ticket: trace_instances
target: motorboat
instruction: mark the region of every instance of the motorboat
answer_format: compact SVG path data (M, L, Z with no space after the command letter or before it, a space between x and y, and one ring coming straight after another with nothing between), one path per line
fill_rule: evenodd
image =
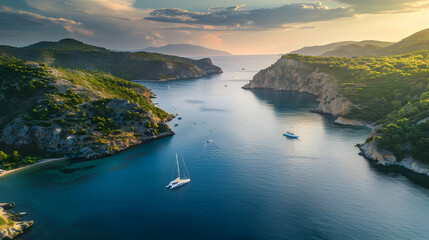
M292 132L288 131L282 135L284 135L284 136L293 138L297 138L300 137L296 135Z

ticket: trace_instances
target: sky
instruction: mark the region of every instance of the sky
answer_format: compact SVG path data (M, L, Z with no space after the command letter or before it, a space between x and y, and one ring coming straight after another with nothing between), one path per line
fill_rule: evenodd
M64 38L72 38L91 44L117 50L135 50L153 46L157 47L169 44L186 43L228 51L234 54L277 54L286 53L305 46L318 45L341 41L379 40L384 41L398 41L418 31L429 28L429 0L332 0L318 1L294 0L167 0L0 0L0 45L24 46L41 41L57 41Z

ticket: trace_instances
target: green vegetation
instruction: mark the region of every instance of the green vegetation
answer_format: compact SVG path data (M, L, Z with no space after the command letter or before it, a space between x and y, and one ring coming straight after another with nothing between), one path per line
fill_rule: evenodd
M0 227L10 227L14 225L14 222L12 220L5 218L6 217L0 215Z
M142 108L147 111L151 111L156 116L162 119L168 116L168 113L150 103L149 97L150 91L145 87L139 84L132 82L101 72L92 72L84 70L74 70L57 68L64 76L66 80L68 80L75 85L79 85L97 92L101 92L105 98L114 99L112 98L126 99L133 103L137 103ZM68 97L73 97L75 101L81 101L77 95L69 92Z
M63 39L57 42L46 42L48 41L40 42L26 47L24 48L35 49L47 49L61 51L74 51L95 52L106 52L110 51L104 48L94 46L82 43L82 42L72 39Z
M333 75L338 80L338 92L359 106L354 107L345 117L365 120L371 122L379 120L391 112L400 108L409 102L411 99L420 97L422 93L429 91L428 87L429 79L429 51L420 51L412 53L387 57L369 58L365 57L353 58L321 57L304 56L292 54L283 57L298 60L318 69L323 72Z
M429 51L417 51L417 52L387 57L371 58L367 57L349 58L304 56L292 54L283 57L294 59L306 63L312 68L316 68L335 77L337 81L338 92L349 99L355 104L345 117L364 120L370 122L374 122L381 127L379 131L381 134L375 140L380 148L393 152L398 161L409 156L429 164ZM367 138L366 143L372 140Z
M168 126L164 123L170 115L158 107L154 106L150 98L151 92L145 86L116 77L107 73L49 67L43 64L30 63L14 58L0 57L0 140L0 150L0 169L12 169L34 163L41 158L66 156L77 157L86 157L89 153L93 157L106 155L140 142L162 133L171 131ZM151 127L143 127L147 121L151 123Z
M377 142L379 147L392 151L397 159L400 160L406 156L410 155L416 159L420 160L424 162L429 163L429 122L425 121L417 124L411 124L407 117L402 119L398 120L394 123L389 124L382 129L382 136L375 139Z
M57 42L40 42L27 47L19 48L7 46L0 46L0 56L14 57L29 61L33 61L46 64L50 66L74 69L83 69L107 72L128 80L144 79L157 80L157 79L186 78L198 77L213 73L222 73L221 69L215 66L209 61L203 59L197 60L155 53L141 52L117 52L90 45L71 39L64 39Z
M29 156L23 157L20 155L18 151L14 151L10 154L7 154L2 151L0 151L0 169L9 170L24 166L35 163L41 159L40 157L33 157Z

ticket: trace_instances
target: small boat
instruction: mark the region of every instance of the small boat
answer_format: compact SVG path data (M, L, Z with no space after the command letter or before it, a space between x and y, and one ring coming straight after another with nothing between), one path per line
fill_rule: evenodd
M185 173L188 173L186 178L186 174L184 178L181 178L180 174L180 170L177 153L176 154L176 159L177 167L178 177L170 182L166 187L168 189L173 189L181 186L185 184L190 182L190 177L188 172L183 158L182 158L185 169Z
M213 143L213 140L211 139L207 140L206 142L209 144Z
M296 138L300 137L298 136L293 133L288 131L289 132L284 133L283 135L287 137Z
M175 127L179 126L178 125L177 122L174 126Z
M178 120L181 120L182 118L183 117L178 117Z

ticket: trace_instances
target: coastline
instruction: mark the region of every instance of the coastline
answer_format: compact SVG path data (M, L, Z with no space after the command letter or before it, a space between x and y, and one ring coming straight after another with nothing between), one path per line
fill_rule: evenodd
M372 140L363 144L356 144L360 151L359 155L361 155L365 158L378 164L386 167L393 166L398 166L415 173L423 175L429 177L429 165L419 161L409 156L399 161L398 162L396 158L392 152L378 148L376 143L374 139L377 135L376 131L374 128L369 136Z
M16 172L23 170L27 168L32 167L50 162L58 161L63 160L77 160L81 159L90 160L94 160L103 158L115 155L133 148L142 144L162 138L175 135L174 131L170 131L168 132L162 133L155 136L147 139L142 139L140 143L131 145L116 152L111 154L105 154L98 157L92 158L67 158L69 157L53 158L43 159L33 164L28 165L14 169L10 170L0 170L0 180L2 179L1 178L13 173Z
M381 151L376 147L374 142L370 142L363 145L358 144L356 145L361 151L360 155L367 159L385 167L394 166L398 166L410 171L414 173L429 177L429 166L421 162L414 159L415 158L409 157L405 158L398 162L395 157L392 153L385 151Z
M65 160L69 158L63 157L59 158L53 158L43 159L35 163L21 167L15 169L9 170L4 170L1 172L0 173L0 179L12 173L20 171L27 168L32 167L43 164L50 162L62 160Z

